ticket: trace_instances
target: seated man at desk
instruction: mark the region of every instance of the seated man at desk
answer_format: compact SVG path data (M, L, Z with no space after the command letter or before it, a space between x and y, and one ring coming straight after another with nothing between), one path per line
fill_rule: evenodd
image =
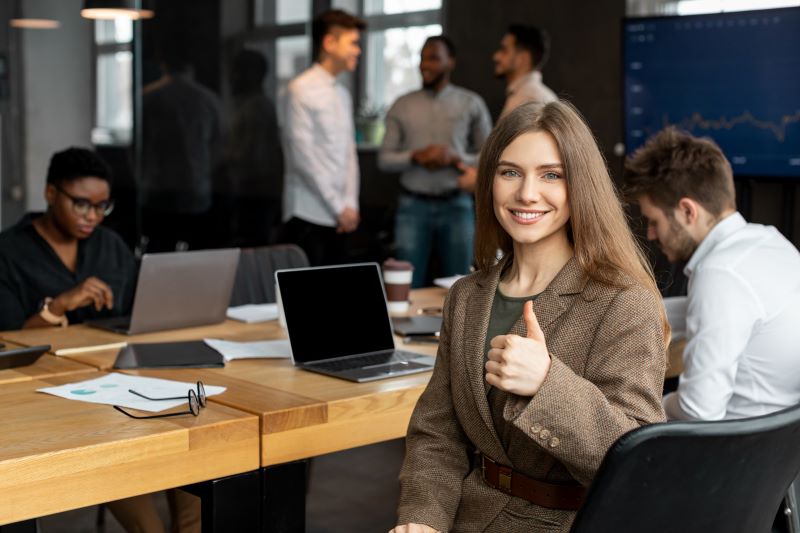
M129 313L132 302L136 271L134 256L117 234L100 224L113 208L110 185L111 170L105 161L93 151L81 148L70 148L53 155L49 165L45 191L46 213L28 213L14 226L0 233L0 330L42 327L64 326L100 316ZM164 531L150 494L107 503L108 507L127 531ZM179 490L170 490L168 495L175 531L199 531L200 515L199 500Z
M717 420L759 416L800 403L800 253L775 227L747 223L737 210L731 166L717 145L709 139L699 139L670 127L655 135L626 162L626 194L637 202L647 223L647 239L656 242L671 262L688 261L684 270L688 278L688 305L686 319L687 343L683 356L684 364L677 391L664 396L663 403L668 419Z
M100 224L113 208L110 192L111 169L95 152L80 148L70 148L52 155L48 170L45 192L47 210L43 213L28 213L14 226L0 233L0 330L61 326L95 317L124 314L130 310L135 280L135 263L133 254L117 234Z

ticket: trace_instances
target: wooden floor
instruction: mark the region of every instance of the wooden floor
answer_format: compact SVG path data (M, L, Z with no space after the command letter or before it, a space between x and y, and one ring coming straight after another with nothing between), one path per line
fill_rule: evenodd
M399 490L397 478L404 454L404 440L396 440L380 444L358 448L319 457L312 462L309 491L307 502L307 533L334 533L358 531L387 531L395 525L395 513ZM96 527L97 508L93 507L45 517L39 520L40 533L125 533L110 513L105 512L105 525L101 528ZM165 522L168 518L166 499L161 493L157 499L157 504Z

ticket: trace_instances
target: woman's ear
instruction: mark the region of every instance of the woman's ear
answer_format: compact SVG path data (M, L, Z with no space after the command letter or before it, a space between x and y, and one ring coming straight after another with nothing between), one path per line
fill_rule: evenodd
M55 185L48 183L46 185L44 194L45 198L48 208L52 207L54 205L57 192Z

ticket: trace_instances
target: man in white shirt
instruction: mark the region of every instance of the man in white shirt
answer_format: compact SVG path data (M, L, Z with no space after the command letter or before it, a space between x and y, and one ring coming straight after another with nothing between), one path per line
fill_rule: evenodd
M677 391L664 397L663 404L669 419L721 420L762 415L800 403L800 255L794 246L773 227L747 223L736 210L734 185L730 165L717 145L709 139L699 139L670 127L654 136L626 162L626 194L638 202L647 223L647 238L657 243L670 261L688 261L684 271L688 278L687 343L684 353L684 368Z
M284 150L287 168L285 178L283 202L286 240L296 243L306 252L312 265L336 264L345 260L345 234L355 231L359 224L359 172L355 141L351 96L335 79L342 72L355 70L361 51L359 43L360 33L366 26L364 21L341 10L331 10L318 15L312 23L312 41L316 60L313 65L290 82L284 104Z
M549 56L549 37L546 31L533 26L511 25L503 37L499 47L493 56L496 77L505 79L506 85L506 101L500 116L502 118L514 109L525 103L536 102L544 104L557 99L555 93L543 83L541 71Z

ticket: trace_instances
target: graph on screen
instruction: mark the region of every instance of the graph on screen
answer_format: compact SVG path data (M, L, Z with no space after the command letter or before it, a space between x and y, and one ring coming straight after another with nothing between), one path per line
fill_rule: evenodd
M626 152L631 153L655 133L667 125L674 125L695 135L711 137L719 144L731 162L736 175L755 177L800 177L800 7L694 16L627 19L624 24L624 83Z

